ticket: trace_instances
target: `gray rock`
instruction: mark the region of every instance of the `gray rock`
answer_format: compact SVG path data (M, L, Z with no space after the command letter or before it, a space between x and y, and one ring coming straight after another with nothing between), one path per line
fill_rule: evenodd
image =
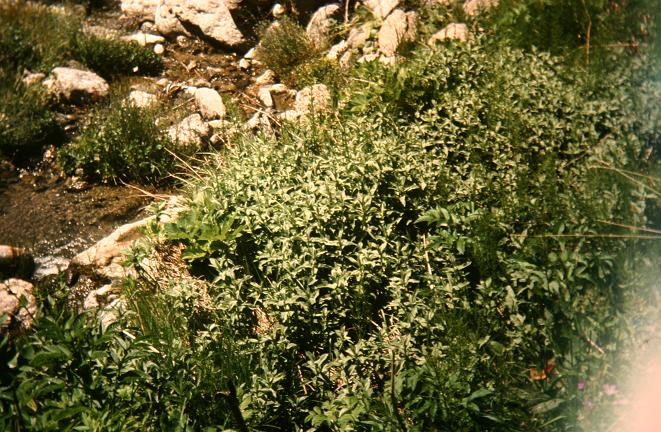
M84 103L96 101L106 96L109 91L109 86L107 82L95 73L77 69L65 67L57 67L52 70L50 76L42 83L50 93L66 101L77 103Z
M247 41L232 18L230 11L239 8L239 1L203 0L180 1L176 0L160 0L156 11L155 22L161 34L190 33L202 39L224 47L236 49L244 46Z
M329 60L337 60L349 47L348 43L345 41L340 41L340 42L332 46L326 56Z
M4 322L0 323L0 331L12 335L19 334L27 329L31 326L37 310L35 298L33 294L33 284L19 279L12 278L0 283L0 316L6 315Z
M271 84L275 82L275 74L272 70L268 69L264 72L264 73L255 79L255 84L260 85L264 85Z
M195 100L200 112L205 119L216 119L225 117L226 113L226 108L220 95L216 90L209 88L197 88L194 94Z
M319 48L325 48L329 43L330 33L332 30L335 20L339 18L341 14L341 8L339 4L334 3L322 7L313 14L306 28L308 36L314 45Z
M398 49L403 42L414 42L417 32L417 23L418 17L416 12L405 12L400 9L396 9L387 17L379 31L378 38L379 51L387 57L396 55Z
M456 40L460 41L465 42L472 38L472 36L469 31L467 25L463 23L451 23L433 35L428 39L428 45L432 45L439 41L450 40Z
M283 4L277 3L272 7L271 12L272 16L276 19L278 19L285 15L286 11L286 8L282 5Z
M470 16L474 16L478 14L483 11L487 10L494 7L498 5L498 0L468 0L463 4L463 9L466 14Z
M296 94L295 109L301 116L305 116L311 113L321 113L329 110L331 106L331 95L326 85L322 84L317 84L303 88Z
M399 0L366 0L365 5L370 11L376 19L383 19L387 17L393 10L399 6L400 2Z
M198 150L204 148L206 140L210 137L211 129L207 123L203 121L200 114L195 113L183 119L180 123L169 128L167 132L172 141L180 145L187 146L193 146Z

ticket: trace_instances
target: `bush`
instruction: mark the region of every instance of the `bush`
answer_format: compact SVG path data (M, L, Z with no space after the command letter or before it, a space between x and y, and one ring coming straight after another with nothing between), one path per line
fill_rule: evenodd
M261 38L256 54L259 60L276 73L276 75L289 85L296 84L291 75L295 68L298 67L320 55L308 37L305 29L293 20L289 18L285 17L264 31Z
M19 77L0 71L0 156L10 159L19 164L23 164L33 157L38 156L41 149L45 144L57 144L61 142L63 137L63 132L48 109L45 97L38 89L24 86Z
M79 36L76 42L75 58L105 78L111 78L121 75L130 75L136 73L147 75L157 75L163 71L163 64L159 56L150 49L134 43L88 36Z
M66 172L73 173L80 168L89 178L106 181L137 181L143 183L157 184L174 169L176 162L175 158L167 149L173 150L173 144L155 124L157 111L138 108L122 101L111 101L107 106L97 110L89 124L75 142L63 148L59 153L58 160Z
M251 427L345 429L564 430L576 421L583 397L576 389L579 378L598 376L607 361L587 341L606 347L620 343L606 322L617 323L623 290L616 264L628 261L623 240L599 237L601 219L628 225L646 224L634 208L646 208L647 201L625 180L593 171L592 163L636 167L655 121L639 122L633 112L647 119L657 118L659 107L653 96L636 109L624 82L617 94L585 91L580 75L569 76L557 59L479 45L421 52L399 70L367 65L360 89L350 88L346 117L281 131L281 137L247 137L222 157L222 171L213 164L198 174L200 184L190 192L190 209L161 234L184 245L192 270L208 278L214 308L224 312L207 323L232 328L238 348L254 367L252 377L239 384L246 392L244 411Z

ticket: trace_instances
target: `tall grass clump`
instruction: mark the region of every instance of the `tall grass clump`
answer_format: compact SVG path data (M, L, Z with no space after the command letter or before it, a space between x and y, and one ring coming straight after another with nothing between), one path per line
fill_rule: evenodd
M65 171L72 174L81 169L87 178L109 182L134 181L149 184L156 184L163 180L168 174L172 173L176 165L176 158L172 153L174 145L161 128L156 125L158 109L143 109L121 100L114 100L97 109L92 118L79 137L72 143L62 148L58 156L59 162Z

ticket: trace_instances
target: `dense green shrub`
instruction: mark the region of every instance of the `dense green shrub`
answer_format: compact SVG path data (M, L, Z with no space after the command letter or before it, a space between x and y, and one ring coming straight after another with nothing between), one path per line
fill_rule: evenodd
M290 76L295 68L300 66L320 55L307 35L305 29L292 19L288 18L283 18L274 25L267 28L263 33L256 54L259 60L263 62L268 68L272 70L285 82L291 85L295 85Z
M62 141L63 132L48 109L45 96L39 92L39 89L24 86L19 76L15 76L8 72L0 71L0 157L5 157L19 163L25 162L30 158L38 155L44 144L57 144Z
M80 33L81 22L74 15L55 12L45 6L36 4L10 0L0 4L0 64L3 68L9 67L20 72L25 68L38 71L47 72L53 67L60 65L63 60L71 57L74 50L75 37Z
M137 73L145 75L157 75L163 70L163 64L160 57L147 47L140 46L136 43L129 43L117 40L86 36L80 36L76 41L75 58L107 79L120 75L129 75Z
M346 117L281 131L281 137L247 137L222 158L222 171L211 164L190 196L190 209L161 234L188 247L184 254L194 271L209 278L214 308L224 312L208 322L232 328L238 349L254 364L252 377L239 385L247 392L244 413L254 428L397 429L501 430L564 429L574 423L583 396L575 389L578 378L596 376L606 361L588 342L613 349L619 343L607 322L617 323L623 286L616 268L627 260L623 240L599 237L599 232L613 233L598 220L635 225L648 223L639 214L649 200L640 187L591 167L598 160L610 166L640 167L637 161L649 143L658 143L658 102L652 94L636 108L623 80L619 90L600 94L583 88L580 76L570 77L554 58L481 45L420 52L399 70L369 66L359 88L350 89Z
M89 124L75 141L63 148L58 155L58 159L64 170L69 173L73 173L80 168L88 178L106 181L135 181L145 183L157 183L163 180L165 176L173 172L176 164L176 159L171 152L174 148L173 144L160 128L155 123L158 112L154 109L142 109L123 101L112 101L108 105L97 110Z

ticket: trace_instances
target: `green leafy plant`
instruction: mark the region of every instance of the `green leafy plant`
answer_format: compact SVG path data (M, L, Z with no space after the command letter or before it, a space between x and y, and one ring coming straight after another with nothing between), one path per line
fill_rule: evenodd
M81 35L76 41L75 58L106 78L110 78L122 75L131 75L137 73L145 75L158 75L163 69L163 64L160 57L147 47L143 47L135 43L129 43L117 40Z
M58 159L65 171L72 173L80 168L90 178L106 181L136 181L146 183L158 183L175 169L176 159L172 152L173 144L161 129L156 126L157 109L142 109L124 101L112 101L105 107L97 110L92 120L75 142L63 148L58 155Z

